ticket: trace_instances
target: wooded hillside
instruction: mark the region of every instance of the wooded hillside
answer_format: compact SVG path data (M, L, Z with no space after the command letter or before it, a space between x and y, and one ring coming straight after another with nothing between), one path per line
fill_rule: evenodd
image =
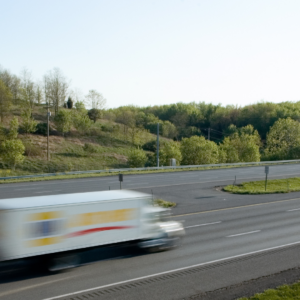
M147 166L156 166L156 137L157 123L160 124L161 145L160 150L160 165L168 165L170 158L176 158L178 164L184 165L288 159L300 159L300 102L267 103L263 102L242 107L207 104L203 102L197 103L180 103L168 105L142 107L126 106L113 109L106 109L106 100L101 93L91 89L85 97L77 90L71 90L67 80L59 69L50 70L40 81L34 81L30 72L25 69L19 77L4 69L0 69L0 175L14 173L53 172L76 170ZM50 161L47 161L46 141L47 125L47 104L52 112L50 119Z

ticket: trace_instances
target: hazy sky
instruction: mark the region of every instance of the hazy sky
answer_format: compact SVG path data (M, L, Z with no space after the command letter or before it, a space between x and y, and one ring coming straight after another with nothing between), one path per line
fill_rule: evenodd
M24 66L32 71L35 79L39 79L49 70L58 67L71 82L71 88L80 88L85 95L89 89L95 89L102 93L107 100L107 107L114 107L131 104L142 106L180 102L204 101L215 103L245 105L263 100L276 102L300 100L300 0L117 0L0 0L1 14L0 65L18 75Z

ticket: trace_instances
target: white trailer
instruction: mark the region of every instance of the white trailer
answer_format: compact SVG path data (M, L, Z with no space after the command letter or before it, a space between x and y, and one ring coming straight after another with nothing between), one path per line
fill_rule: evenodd
M0 200L0 261L14 261L20 259L41 259L52 271L75 265L77 257L75 254L81 249L125 242L135 243L143 248L169 248L177 238L184 234L184 229L180 223L172 221L163 221L161 217L167 210L152 205L152 196L132 191L121 190L117 191L94 192L8 199Z

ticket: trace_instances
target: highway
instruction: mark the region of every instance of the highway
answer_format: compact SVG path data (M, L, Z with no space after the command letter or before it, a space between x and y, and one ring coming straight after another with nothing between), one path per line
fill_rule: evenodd
M300 192L268 195L235 195L222 192L218 187L231 184L236 176L238 182L260 179L264 179L264 167L243 168L137 175L125 175L122 187L148 193L153 192L155 196L178 203L172 211L172 218L183 222L186 232L181 246L171 251L149 254L141 254L132 249L121 249L109 248L90 251L82 256L83 265L70 271L52 275L31 273L17 274L2 277L0 284L0 299L66 299L196 299L201 298L204 292L212 291L300 266ZM120 188L117 176L93 178L10 184L0 185L0 199L22 197L114 189ZM300 176L300 164L271 166L269 178L282 178Z

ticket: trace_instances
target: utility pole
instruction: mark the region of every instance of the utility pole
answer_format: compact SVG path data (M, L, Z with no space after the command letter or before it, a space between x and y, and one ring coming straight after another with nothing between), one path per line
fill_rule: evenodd
M208 128L208 140L210 140L210 130L212 129Z
M51 113L49 109L51 106L48 105L48 101L46 104L48 106L44 107L47 109L47 161L50 161L50 157L49 142L49 119L51 115Z
M159 123L157 123L157 167L159 167Z

